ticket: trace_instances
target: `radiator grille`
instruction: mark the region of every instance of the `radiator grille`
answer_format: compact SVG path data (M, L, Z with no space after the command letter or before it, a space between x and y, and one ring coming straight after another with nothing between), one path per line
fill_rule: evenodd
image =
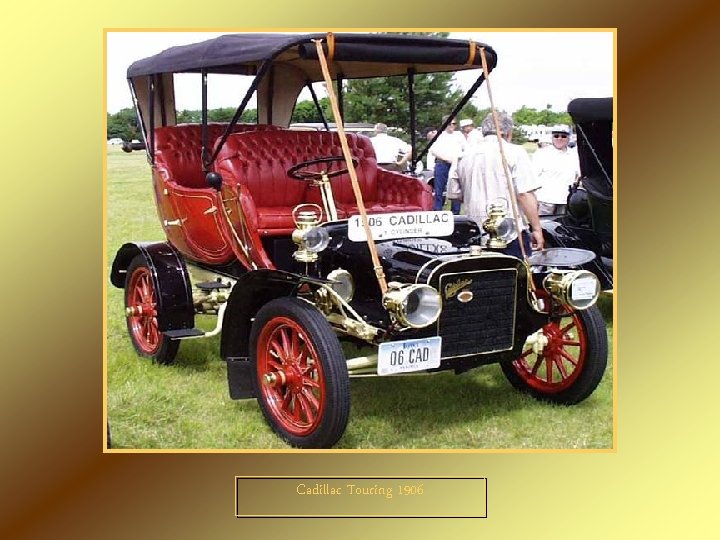
M440 277L440 289L443 300L443 309L438 322L438 335L442 336L442 357L447 358L512 349L514 338L516 302L517 270L513 269L493 270L445 274ZM458 295L463 291L472 291L472 300L465 303L458 300Z

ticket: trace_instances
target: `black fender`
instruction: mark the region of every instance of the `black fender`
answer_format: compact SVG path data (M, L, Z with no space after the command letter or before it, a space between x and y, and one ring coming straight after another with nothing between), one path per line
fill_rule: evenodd
M609 266L598 253L590 247L569 228L564 225L561 221L552 218L548 219L541 219L541 223L546 247L554 247L579 248L593 251L596 255L595 259L580 267L595 274L600 281L602 290L607 290L612 289L614 280L613 275L611 261Z
M229 391L231 399L243 399L255 397L251 378L252 372L249 360L249 339L253 318L262 306L276 298L295 295L304 284L320 284L326 282L305 276L277 270L262 269L246 273L238 279L229 297L223 320L223 328L221 340L221 355L227 362Z
M224 359L242 357L248 357L248 343L252 320L259 309L268 302L276 298L287 296L294 296L299 288L306 283L323 284L324 280L317 280L306 276L278 270L262 269L249 272L240 277L234 286L227 303L223 320L223 328L221 342L221 355Z
M118 251L113 262L110 277L111 284L119 288L124 288L128 268L131 262L137 255L141 254L151 272L155 288L158 293L158 327L160 331L194 328L194 310L192 298L190 277L182 255L171 245L166 242L136 242L124 244Z

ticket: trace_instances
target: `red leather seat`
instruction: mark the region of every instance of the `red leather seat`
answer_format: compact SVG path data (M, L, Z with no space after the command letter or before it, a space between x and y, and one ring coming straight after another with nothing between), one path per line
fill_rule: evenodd
M214 169L222 175L224 182L238 184L243 194L244 211L249 224L255 227L261 236L288 235L295 227L291 212L296 205L307 202L320 204L321 198L318 188L307 182L292 179L287 174L287 170L300 162L330 156L343 156L337 132L281 131L240 132L230 135L218 155ZM370 138L357 134L347 134L351 154L358 160L356 170L365 205L369 213L380 213L431 209L433 202L430 187L422 181L378 167ZM349 175L345 173L331 180L339 217L345 218L358 213L356 202Z
M166 181L170 181L182 186L190 188L207 188L201 160L202 138L201 124L178 124L180 125L159 127L155 129L155 161L157 170ZM213 148L215 141L225 132L228 123L213 123L208 125L208 135L209 147ZM277 126L265 124L237 124L234 128L234 133L252 131L277 130L283 129Z

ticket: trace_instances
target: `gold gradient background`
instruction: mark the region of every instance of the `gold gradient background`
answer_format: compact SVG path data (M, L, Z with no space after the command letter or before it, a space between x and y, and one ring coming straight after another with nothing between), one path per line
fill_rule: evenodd
M451 538L715 538L718 494L717 359L717 236L714 229L720 196L717 166L718 3L688 0L677 6L608 1L601 4L443 1L333 3L276 1L258 6L226 0L209 3L159 1L150 3L10 3L4 9L1 135L3 192L0 231L3 252L1 417L0 538L288 538ZM102 258L103 28L276 29L298 27L347 29L355 27L475 28L522 27L617 27L618 256L616 314L618 412L616 453L357 454L103 454L102 287L107 278ZM488 476L488 519L462 520L235 519L234 514L234 476L260 474L324 476Z

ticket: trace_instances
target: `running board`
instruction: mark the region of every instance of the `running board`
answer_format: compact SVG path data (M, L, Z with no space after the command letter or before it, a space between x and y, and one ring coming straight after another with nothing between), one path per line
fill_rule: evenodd
M228 303L222 303L218 309L217 320L216 327L212 330L207 332L197 328L170 330L163 332L163 334L172 340L194 339L197 338L211 337L216 335L221 332L224 313Z
M205 335L205 332L203 330L196 328L191 328L187 329L171 330L163 332L164 335L173 340L179 340L183 339L200 337Z

